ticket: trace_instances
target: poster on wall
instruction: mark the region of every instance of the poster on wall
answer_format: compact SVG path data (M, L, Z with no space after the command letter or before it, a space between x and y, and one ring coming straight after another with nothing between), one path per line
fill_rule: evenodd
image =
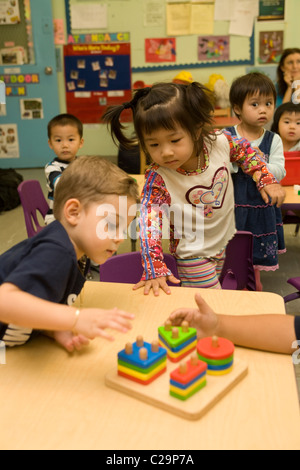
M262 64L279 63L283 51L284 35L284 31L266 31L264 32L260 32L259 57L259 62Z
M20 23L20 21L19 0L0 0L0 25L13 25L19 23Z
M74 114L84 123L100 123L103 114L108 106L118 104L132 100L131 72L131 66L130 43L104 43L102 44L70 44L64 46L64 54L67 109L68 113ZM122 114L122 122L129 122L132 118L131 110L125 110Z
M156 38L152 39L148 38L150 39L145 39L145 62L148 63L173 62L176 62L176 38Z
M15 158L20 158L19 151L19 144L18 133L16 124L0 124L0 159Z
M283 20L285 16L285 0L259 0L259 13L258 20L264 21L265 20Z
M218 61L229 60L229 56L230 36L226 35L224 36L202 36L198 38L198 61Z

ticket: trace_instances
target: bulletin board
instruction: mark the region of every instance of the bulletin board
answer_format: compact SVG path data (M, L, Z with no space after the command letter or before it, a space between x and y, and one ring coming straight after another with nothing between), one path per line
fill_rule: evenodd
M64 46L65 79L66 85L66 103L68 113L74 114L84 123L99 123L104 112L108 106L112 105L121 104L132 99L132 95L130 49L130 43L107 43L103 44L69 44ZM122 121L125 122L131 120L131 115L127 109L122 114Z
M131 64L133 73L187 68L189 69L207 67L254 65L254 32L251 37L228 35L229 26L227 21L214 21L213 28L213 36L223 37L228 36L230 41L228 48L228 55L223 59L219 57L215 60L212 56L199 58L198 50L201 33L184 35L176 35L176 60L153 64L146 61L145 54L145 41L150 38L167 38L166 17L167 0L101 0L65 0L68 38L76 39L87 33L100 33L117 34L121 32L130 37L131 49ZM74 5L84 4L90 4L95 3L96 8L105 8L107 13L107 22L98 29L93 31L86 29L80 29L80 20L72 21L72 11L74 11ZM154 12L157 7L157 16Z

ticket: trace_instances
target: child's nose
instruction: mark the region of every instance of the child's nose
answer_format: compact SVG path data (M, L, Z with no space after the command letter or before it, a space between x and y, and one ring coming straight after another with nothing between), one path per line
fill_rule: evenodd
M162 155L165 159L166 158L174 153L171 145L167 144L162 147Z

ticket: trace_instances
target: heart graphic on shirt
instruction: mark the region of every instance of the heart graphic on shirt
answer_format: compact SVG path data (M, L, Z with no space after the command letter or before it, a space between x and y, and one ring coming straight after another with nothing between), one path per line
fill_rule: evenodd
M216 172L213 178L211 186L207 187L208 186L199 185L195 186L188 191L186 195L186 200L195 207L200 206L210 206L215 209L221 208L223 204L224 198L227 190L228 184L228 172L227 168L219 168Z

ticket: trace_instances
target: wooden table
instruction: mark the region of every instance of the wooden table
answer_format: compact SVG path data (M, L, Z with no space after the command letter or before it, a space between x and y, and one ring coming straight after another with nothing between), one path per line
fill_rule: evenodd
M248 363L248 375L199 420L189 421L109 388L105 384L105 374L116 367L117 355L127 341L134 340L139 333L147 340L156 337L158 327L174 309L180 306L194 306L195 289L183 288L173 288L171 297L161 294L157 299L152 295L144 296L142 291L131 292L131 285L87 282L80 301L83 306L120 307L136 314L132 331L127 336L117 332L113 343L97 339L84 351L70 355L58 347L49 339L41 337L24 346L7 351L6 365L0 366L0 401L1 405L0 449L103 449L107 450L152 449L160 450L211 449L300 449L298 396L291 357L240 348L236 348L235 357ZM202 291L203 297L220 313L244 314L249 313L285 313L283 299L276 294L255 292L217 291L207 289Z
M286 198L284 202L281 207L281 209L283 216L285 215L287 211L291 211L300 218L300 195L295 191L293 186L283 186L286 192Z
M214 119L214 124L213 122L214 127L218 129L222 129L226 127L229 127L234 126L240 123L240 120L236 117L219 116L215 116Z

